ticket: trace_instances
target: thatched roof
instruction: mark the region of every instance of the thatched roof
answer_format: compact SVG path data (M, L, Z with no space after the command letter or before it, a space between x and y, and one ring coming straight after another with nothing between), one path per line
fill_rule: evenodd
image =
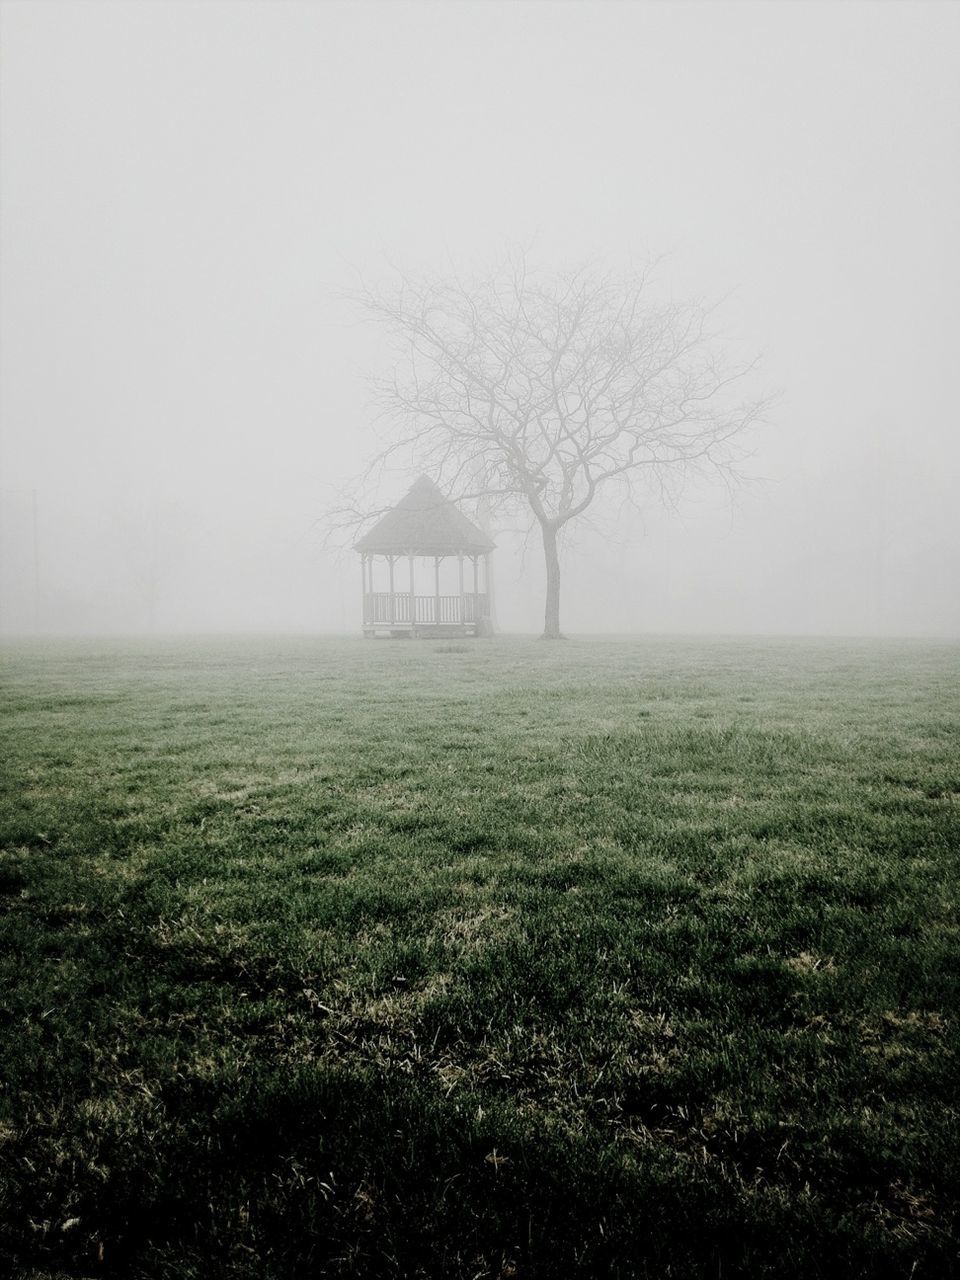
M396 555L426 555L477 554L492 550L494 545L486 535L454 506L428 477L422 475L395 507L384 515L355 545L355 550L371 554Z

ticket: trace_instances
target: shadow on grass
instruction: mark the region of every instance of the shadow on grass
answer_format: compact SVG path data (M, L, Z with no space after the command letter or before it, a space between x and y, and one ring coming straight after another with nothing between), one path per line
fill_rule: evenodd
M627 1157L591 1132L563 1132L542 1118L461 1094L455 1101L398 1076L350 1073L319 1064L288 1074L265 1067L246 1078L168 1088L160 1102L156 1129L134 1144L129 1133L102 1134L98 1163L103 1175L74 1198L74 1228L52 1234L36 1259L80 1275L147 1276L652 1276L897 1275L888 1239L874 1257L863 1232L832 1221L830 1257L819 1257L818 1234L825 1226L813 1201L786 1202L781 1196L732 1184L706 1166L682 1169L652 1146Z
M805 1209L757 1192L749 1221L731 1190L710 1175L695 1179L649 1149L627 1159L588 1133L564 1133L507 1105L481 1105L478 1097L445 1098L409 1079L346 1072L320 1064L289 1074L264 1069L232 1084L173 1086L165 1091L156 1130L135 1143L128 1134L103 1134L98 1159L104 1178L86 1187L72 1209L77 1225L49 1240L43 1259L77 1274L300 1277L310 1275L391 1276L671 1276L784 1274L804 1261L805 1275L832 1274L837 1254L822 1273L814 1268L817 1224ZM846 1274L859 1274L854 1256Z

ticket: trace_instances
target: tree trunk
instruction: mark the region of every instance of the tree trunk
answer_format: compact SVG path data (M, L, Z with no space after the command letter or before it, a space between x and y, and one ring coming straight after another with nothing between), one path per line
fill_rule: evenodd
M541 527L546 569L546 591L544 639L562 639L559 624L559 605L560 569L556 526L551 523L543 523Z

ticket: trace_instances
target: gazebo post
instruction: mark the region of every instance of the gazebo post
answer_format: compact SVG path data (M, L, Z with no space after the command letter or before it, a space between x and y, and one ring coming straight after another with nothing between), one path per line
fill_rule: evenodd
M362 610L363 624L367 626L368 620L368 603L367 580L367 558L365 553L361 553L361 560L362 592Z
M396 605L394 575L394 568L395 556L388 556L389 568L390 613L390 621L392 626L396 621Z
M412 552L408 556L409 580L410 610L411 635L415 638L416 634L417 611L416 606L414 556Z
M479 579L478 568L479 556L475 554L471 556L473 563L473 584L475 623L478 621L479 609Z
M493 614L492 597L490 573L490 555L487 551L484 555L484 583L485 593L487 597L487 604L485 616L492 618Z
M462 624L466 621L466 614L464 598L464 573L463 554L461 551L458 555L459 598L458 613L458 621Z
M435 614L434 621L435 625L439 626L441 621L440 582L440 556L434 556L435 568Z

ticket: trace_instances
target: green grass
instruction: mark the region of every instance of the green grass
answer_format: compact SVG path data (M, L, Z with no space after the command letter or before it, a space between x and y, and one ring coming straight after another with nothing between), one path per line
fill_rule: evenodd
M0 1107L0 1256L24 1276L279 1277L940 1277L957 1274L960 769L960 646L925 642L658 641L405 643L306 640L47 644L4 648L4 796L0 860L0 1020L4 1085Z

